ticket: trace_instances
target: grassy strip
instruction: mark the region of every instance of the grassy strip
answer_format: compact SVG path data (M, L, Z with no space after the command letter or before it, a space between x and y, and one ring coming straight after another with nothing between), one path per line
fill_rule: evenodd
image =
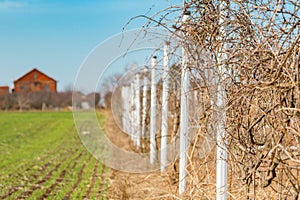
M57 146L58 142L69 136L69 134L65 135L65 130L69 130L70 127L73 127L73 122L70 114L64 113L57 115L48 115L48 113L19 113L19 116L16 116L16 113L7 113L7 116L3 116L3 112L0 116L0 125L2 128L2 124L6 124L11 123L11 126L6 128L7 129L1 128L0 131L1 138L0 143L6 145L0 145L0 148L2 161L0 164L0 171L6 173L16 168L20 169L25 160L25 164L34 159L38 159L48 151L55 148ZM14 120L11 122L9 120L17 118L22 122L23 126L19 127L15 127Z
M92 199L98 196L98 189L103 183L102 165L89 154L82 145L75 128L71 112L52 112L46 113L42 112L24 113L11 112L7 113L0 113L0 150L1 154L0 159L0 196L12 190L14 192L6 197L12 199L17 198L36 199L40 198L55 199L61 199L67 194L72 198L84 198L87 194ZM104 126L105 119L104 115L97 113L100 126Z
M81 151L80 154L75 156L62 164L61 166L53 175L44 185L43 189L41 189L36 191L32 194L31 198L36 199L45 199L43 198L49 199L53 199L51 196L59 191L63 190L66 186L68 180L67 177L70 173L70 171L75 162L76 162L76 164L87 156L89 156L84 152L86 151Z
M13 199L17 198L30 199L46 198L51 199L61 199L71 190L70 196L74 197L84 197L86 194L94 174L95 166L97 161L88 153L82 145L76 132L71 112L53 112L45 113L41 112L25 113L10 112L8 113L0 113L0 150L1 154L0 163L0 197L6 194L6 198ZM94 177L94 183L90 189L90 197L94 198L97 192L95 188L102 184L99 173L101 173L102 165L98 162L96 178ZM104 118L102 114L97 114L101 126L104 126ZM81 178L77 179L80 172ZM11 194L7 195L11 190Z

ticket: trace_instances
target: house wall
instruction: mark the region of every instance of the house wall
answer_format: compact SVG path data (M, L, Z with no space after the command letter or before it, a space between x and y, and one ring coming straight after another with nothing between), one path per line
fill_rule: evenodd
M20 79L14 82L14 91L17 92L30 92L47 91L56 92L57 90L56 85L56 81L37 71L33 71L31 72Z
M9 94L9 87L7 86L0 86L0 95L5 95Z

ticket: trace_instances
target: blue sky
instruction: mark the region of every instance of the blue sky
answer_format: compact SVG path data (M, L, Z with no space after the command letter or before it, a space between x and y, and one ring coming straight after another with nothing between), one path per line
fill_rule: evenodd
M179 4L182 0L88 0L71 0L67 1L51 0L0 0L0 85L9 85L11 90L13 81L32 69L37 68L49 75L58 81L58 89L62 90L67 86L73 83L78 69L91 50L97 45L114 34L120 33L128 20L136 15L145 14L151 9L149 15L168 6L170 4ZM130 24L127 29L134 28L138 28L146 22L146 20L139 19Z

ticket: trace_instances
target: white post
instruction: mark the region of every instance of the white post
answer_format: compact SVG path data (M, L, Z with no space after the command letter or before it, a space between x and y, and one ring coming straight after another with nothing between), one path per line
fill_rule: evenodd
M187 53L183 46L182 51L182 64L181 85L181 89L180 122L180 150L179 171L179 193L182 194L186 189L186 172L187 161L188 139L188 131L189 113L188 108L189 110L189 73L187 63L188 58L187 57ZM184 24L188 19L191 13L187 12L185 12L182 20Z
M153 164L156 159L156 142L155 138L156 134L156 84L155 80L156 72L156 67L157 63L156 56L153 56L152 60L151 77L151 93L150 112L150 163Z
M124 85L121 89L121 93L122 105L122 111L123 109L122 116L122 126L124 131L127 132L126 129L126 103L125 92L126 88Z
M140 78L139 74L136 74L135 89L135 96L136 114L136 132L135 136L136 144L139 149L140 145L140 141L141 129L140 118L141 120L140 113L141 109L140 100Z
M169 80L169 44L170 43L166 42L164 50L164 70L163 79L162 98L162 116L161 135L161 171L165 171L165 169L167 165L167 144L168 124L168 104Z
M146 125L147 109L147 93L148 87L147 83L148 85L147 78L147 70L145 67L144 72L143 81L144 79L143 85L143 89L142 106L142 138L145 138L146 136Z
M216 129L217 131L217 143L216 170L216 200L227 200L227 156L228 158L227 151L227 136L225 127L226 119L226 112L225 108L226 104L225 99L226 101L226 94L224 82L224 77L226 70L224 65L220 65L220 60L224 59L226 55L225 53L221 53L218 55L219 63L219 71L220 77L218 78L217 95L217 101L216 103L218 115L218 120ZM222 1L219 8L221 13L220 24L224 23L224 19L226 14L227 5L226 1ZM225 29L224 25L221 25L220 29L221 37L225 35ZM226 43L224 47L226 48Z
M196 89L194 92L194 104L197 108L198 106L198 92Z
M127 86L123 89L125 89L124 93L125 111L125 127L124 129L126 133L130 133L130 120L131 120L129 115L130 111L129 112L130 108L130 104L129 97L130 88L131 87Z
M129 112L130 120L130 132L131 140L134 141L135 126L134 125L135 119L134 106L135 108L134 101L134 83L131 83L130 86L130 114Z

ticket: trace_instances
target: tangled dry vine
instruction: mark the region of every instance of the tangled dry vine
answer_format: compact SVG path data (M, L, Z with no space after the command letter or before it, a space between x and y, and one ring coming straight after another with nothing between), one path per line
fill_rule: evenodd
M231 195L244 194L247 198L254 197L267 197L274 196L279 199L298 199L300 191L300 92L300 66L299 62L300 56L300 3L292 0L279 0L275 1L269 0L260 1L256 0L235 0L226 2L228 6L220 10L220 1L212 0L192 0L185 3L182 11L182 6L172 6L148 18L149 22L144 27L161 26L178 35L178 31L186 32L180 36L187 43L183 44L188 49L191 44L210 52L215 63L204 68L193 48L189 51L190 63L190 70L204 78L199 82L199 76L194 76L192 82L198 84L193 90L204 90L209 94L204 97L214 101L212 78L207 81L208 72L212 72L214 78L226 77L222 83L226 88L226 126L228 134L228 143L229 155L228 162L230 166L230 184L240 185L242 183L245 187L230 186L228 191ZM193 167L196 163L202 165L208 160L197 161L191 156L189 169L192 187L189 188L190 194L195 194L201 184L201 191L205 190L205 176L197 174ZM212 117L214 112L214 106L208 103L209 109L205 103L201 120L201 124L206 124L203 131L209 131L208 119ZM184 29L180 22L182 16L175 13L188 11L192 14ZM217 69L220 65L226 69L223 74ZM226 54L224 58L217 57L221 53ZM220 29L225 26L225 30Z

